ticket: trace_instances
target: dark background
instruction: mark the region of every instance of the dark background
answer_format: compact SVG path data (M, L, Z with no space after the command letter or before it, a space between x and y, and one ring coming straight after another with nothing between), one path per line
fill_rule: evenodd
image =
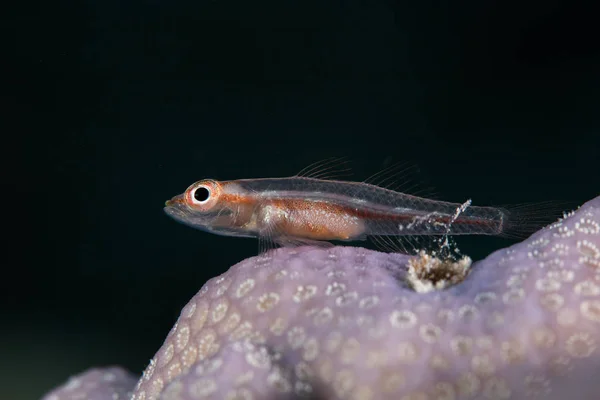
M22 3L3 15L4 38L10 42L3 55L3 134L4 238L0 343L1 399L34 399L75 373L95 365L120 364L139 374L161 344L183 305L207 279L226 271L230 265L258 252L256 240L214 236L177 224L162 213L163 202L200 178L229 179L291 175L312 162L332 156L348 156L353 162L356 179L363 179L393 162L405 160L422 168L419 179L435 189L441 199L484 205L565 199L579 204L599 194L600 44L596 12L576 2L530 1L395 2L391 1L119 1L107 1ZM475 259L512 242L498 239L474 238L462 242Z

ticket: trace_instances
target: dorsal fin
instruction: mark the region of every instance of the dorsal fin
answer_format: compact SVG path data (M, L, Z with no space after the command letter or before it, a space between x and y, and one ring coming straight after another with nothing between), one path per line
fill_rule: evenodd
M418 166L406 161L400 161L391 164L385 168L367 178L363 182L396 191L412 195L426 197L435 199L435 193L431 187L425 187L419 178L420 170Z
M330 157L311 164L304 168L293 176L300 177L311 178L324 180L343 177L352 176L351 169L348 165L349 162L347 157Z

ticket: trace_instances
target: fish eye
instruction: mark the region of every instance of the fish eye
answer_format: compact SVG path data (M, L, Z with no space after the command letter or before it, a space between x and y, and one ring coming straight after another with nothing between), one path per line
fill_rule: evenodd
M197 211L203 212L214 211L214 207L218 206L218 200L222 191L219 183L212 180L204 179L206 180L198 181L189 186L184 193L184 200L186 205Z
M203 204L209 200L211 193L210 189L208 187L204 186L198 186L200 187L196 188L192 194L193 199L197 202L201 204Z

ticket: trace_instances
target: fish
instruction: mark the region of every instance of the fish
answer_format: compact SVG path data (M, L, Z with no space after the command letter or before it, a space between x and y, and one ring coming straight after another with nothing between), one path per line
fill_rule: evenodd
M188 226L217 235L258 238L267 248L271 246L289 246L314 245L326 247L333 241L360 241L372 238L419 236L488 235L521 238L556 219L548 203L503 207L473 206L471 199L461 203L442 201L400 192L364 181L358 182L323 178L325 174L299 175L289 177L228 180L202 179L192 184L182 193L166 201L164 209L167 215Z

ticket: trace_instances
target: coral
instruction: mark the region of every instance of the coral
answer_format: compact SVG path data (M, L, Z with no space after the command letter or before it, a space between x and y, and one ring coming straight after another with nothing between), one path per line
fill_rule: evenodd
M407 281L408 256L381 253L353 247L279 249L241 262L219 277L210 280L184 308L178 320L134 389L132 400L165 399L270 399L291 398L336 399L561 399L566 398L593 399L600 391L600 344L600 196L572 214L533 235L528 240L497 252L471 266L463 281L442 290L415 291ZM66 387L52 393L56 399L66 399ZM99 385L91 398L101 399Z
M98 368L91 369L79 375L70 378L65 384L45 395L43 400L77 400L81 399L92 400L122 400L129 399L137 378L119 367L108 367L100 369Z

